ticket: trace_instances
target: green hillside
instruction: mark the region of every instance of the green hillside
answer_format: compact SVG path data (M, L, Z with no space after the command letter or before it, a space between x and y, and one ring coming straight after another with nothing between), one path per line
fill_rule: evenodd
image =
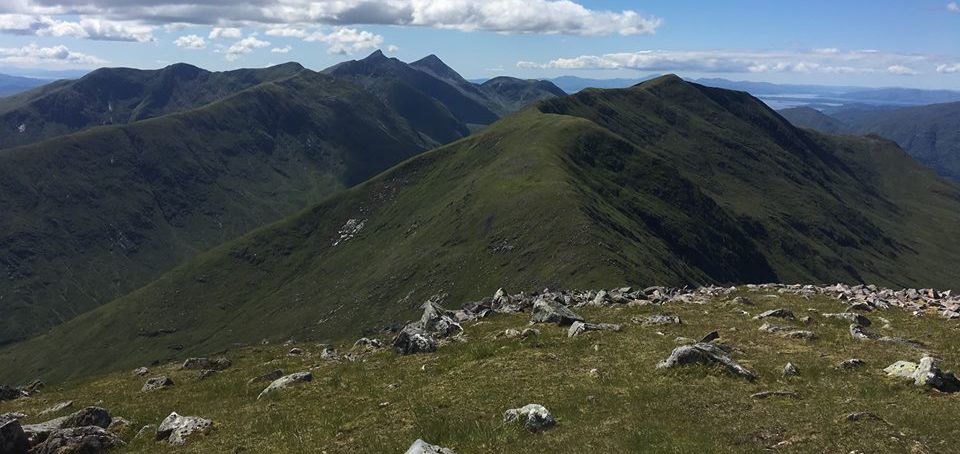
M341 339L407 318L425 298L446 291L454 301L474 300L499 288L606 287L630 283L683 284L783 281L828 282L869 282L898 287L956 287L958 273L951 265L960 251L960 191L917 164L891 142L868 138L825 136L797 129L750 95L699 86L669 75L626 90L588 90L568 98L548 101L503 120L473 136L419 156L302 213L203 254L147 286L77 318L35 339L0 351L0 362L19 364L18 370L0 371L0 382L40 375L53 380L223 349L237 342L307 337L320 340Z
M103 127L0 153L0 262L5 278L0 281L0 344L22 339L138 288L196 253L298 211L424 150L429 145L404 119L357 86L309 71L289 78L259 86L200 109L121 126Z
M223 72L211 72L183 63L156 70L141 70L126 68L102 68L76 80L59 81L13 96L0 99L0 149L32 143L101 125L123 124L199 107L265 82L287 78L303 70L299 64L292 63L261 69L245 69Z

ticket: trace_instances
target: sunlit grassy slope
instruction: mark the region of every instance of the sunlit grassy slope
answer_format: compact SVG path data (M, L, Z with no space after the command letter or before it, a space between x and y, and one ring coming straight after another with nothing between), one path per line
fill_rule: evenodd
M151 368L151 375L169 374L177 384L154 393L139 393L144 379L123 371L47 388L37 399L0 403L0 412L23 411L31 415L61 400L75 400L77 407L99 402L114 414L134 421L127 440L144 424L158 424L170 411L214 419L216 431L194 439L178 453L255 452L400 453L417 437L455 449L459 453L622 452L756 452L776 446L777 452L955 453L960 428L950 422L960 418L960 395L938 394L886 377L882 369L898 360L917 361L921 353L908 347L853 340L845 322L826 319L819 314L844 310L845 304L827 296L809 299L772 292L735 292L703 304L590 308L577 311L591 321L625 324L623 332L592 332L570 339L564 327L537 325L542 335L523 340L496 337L507 328L526 328L529 314L499 315L465 326L464 342L454 342L435 353L402 357L388 350L364 355L361 362L333 362L319 359L320 346L309 341L228 350L233 367L202 381L173 363ZM960 324L937 317L916 318L902 310L868 312L875 332L920 340L950 368L960 366L960 349L954 341L960 333ZM670 354L680 336L698 339L714 329L720 333L720 342L734 347L733 357L759 376L751 383L723 370L700 366L671 370L655 370L656 364ZM762 323L745 314L783 307L812 318L809 323L775 321L817 333L818 340L787 339L757 330ZM558 419L556 428L539 435L502 422L503 411L530 403L544 404ZM246 385L248 379L281 367L287 373L311 370L315 380L259 401L255 399L266 383ZM631 323L633 316L671 313L682 318L682 325L644 326ZM170 448L146 438L133 441L122 452L170 452ZM784 398L754 399L754 392L784 390L799 393L799 399ZM846 421L848 413L871 412L886 421ZM851 358L864 359L866 367L843 371L836 364ZM800 376L784 377L781 370L788 361L799 367ZM295 345L310 355L290 358L286 352ZM756 303L747 307L731 301L741 294ZM334 347L347 352L353 342L340 342ZM27 423L43 420L32 416Z

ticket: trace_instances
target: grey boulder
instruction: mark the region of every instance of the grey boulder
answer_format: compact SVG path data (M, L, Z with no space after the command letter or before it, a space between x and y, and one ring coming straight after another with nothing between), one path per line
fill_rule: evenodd
M533 303L531 323L551 323L563 326L567 326L579 321L582 322L583 318L576 314L565 305L552 299L539 298Z
M116 435L98 426L81 426L58 430L54 432L43 442L33 448L30 454L95 454L104 452L124 445L123 441Z

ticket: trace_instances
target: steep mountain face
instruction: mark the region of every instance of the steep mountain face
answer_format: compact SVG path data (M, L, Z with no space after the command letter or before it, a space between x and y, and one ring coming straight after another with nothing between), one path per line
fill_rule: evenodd
M914 158L935 170L941 175L960 182L960 102L952 103L900 108L858 106L833 110L827 115L822 113L818 116L808 115L799 115L794 111L781 112L796 125L828 132L839 132L855 134L874 134L895 141Z
M816 109L809 107L798 107L794 108L782 109L777 112L793 124L799 127L808 128L827 133L834 134L847 132L850 129L848 125Z
M0 152L0 268L5 276L0 282L0 344L22 339L135 289L189 257L264 224L294 213L337 191L356 184L425 149L429 145L402 117L358 86L306 70L286 79L261 85L199 109L120 126L101 128Z
M498 77L487 81L480 85L468 81L447 65L434 54L409 64L410 66L434 76L457 88L462 94L473 99L499 115L505 115L519 110L533 103L550 98L566 96L566 93L551 82L539 80L526 80L509 77Z
M438 143L444 143L469 134L468 125L488 125L499 119L498 115L485 106L481 101L464 93L455 86L429 73L413 67L394 58L388 58L381 51L376 51L365 59L341 63L325 70L324 73L359 83L377 95L393 108L411 118L415 127L420 130L429 131L437 124L456 124L460 126L457 136L431 137Z
M17 370L0 370L0 382L39 376L55 380L106 369L131 367L154 360L215 351L239 342L307 337L332 340L359 335L360 330L406 318L428 296L447 291L452 302L478 299L503 286L514 288L578 288L636 284L685 284L775 281L860 281L898 286L954 287L960 276L952 264L960 250L960 190L915 163L892 142L873 138L827 136L797 129L750 95L691 84L666 76L626 90L588 90L574 96L544 102L501 121L478 134L410 160L299 215L258 230L197 257L149 285L53 329L49 334L2 350L0 362L19 365Z
M299 64L290 63L263 69L244 69L226 72L211 72L186 64L175 64L159 70L140 70L124 68L105 68L97 70L77 80L61 81L11 97L0 99L0 149L23 145L101 125L123 124L199 107L267 81L277 80L291 76L304 69Z

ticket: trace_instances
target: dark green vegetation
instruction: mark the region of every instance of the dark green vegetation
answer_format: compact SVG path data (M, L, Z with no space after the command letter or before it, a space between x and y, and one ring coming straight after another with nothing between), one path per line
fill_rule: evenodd
M624 452L758 452L776 446L776 452L954 453L960 432L960 394L938 394L885 376L882 369L899 360L918 361L921 352L904 346L857 341L849 336L846 322L823 318L818 313L837 312L846 306L828 296L805 299L796 296L738 292L705 304L587 308L577 311L591 321L627 324L623 332L590 332L569 340L565 328L541 324L541 335L523 340L495 337L507 328L526 328L529 314L499 315L465 326L466 343L453 342L436 353L403 357L389 351L372 353L355 363L319 360L320 346L298 341L310 357L288 357L289 346L272 345L227 352L235 366L200 382L195 371L181 371L176 363L152 368L150 376L170 374L176 385L154 393L139 393L145 379L125 371L75 383L47 387L37 398L0 403L0 412L23 411L31 416L61 400L76 400L75 408L96 403L133 422L124 437L127 441L144 424L157 424L172 411L213 419L216 429L207 436L197 436L177 453L252 452L402 453L417 437L454 449L459 453ZM958 322L932 317L917 318L896 309L870 313L875 332L923 341L948 370L960 366ZM734 358L759 376L751 383L721 369L698 366L667 370L654 369L677 345L677 336L698 339L714 329L720 333L719 342L734 346ZM809 324L775 321L817 333L818 340L788 339L757 330L762 323L739 311L759 312L783 307L813 319ZM536 436L502 420L503 411L530 403L544 404L558 420L557 427ZM267 384L246 385L248 379L281 367L287 373L311 370L315 380L257 401L256 396ZM679 315L683 325L645 326L630 324L631 317L664 313ZM147 436L116 452L171 452ZM753 393L779 390L794 391L800 398L751 399ZM851 358L864 359L866 366L852 370L838 369L837 364ZM884 420L847 421L848 414L869 411ZM784 377L781 371L788 360L799 368L800 376ZM757 304L747 307L729 301L743 293ZM27 423L44 420L33 415Z
M814 115L808 112L804 108L783 110L782 114L796 125L828 132L838 132L858 134L874 134L895 141L915 159L929 166L943 176L960 181L960 102L901 108L858 106L833 110L826 114Z
M0 373L0 381L18 381L39 375L52 380L187 355L216 351L237 342L298 337L337 339L358 336L360 329L403 320L427 297L443 290L460 302L490 294L498 287L610 287L625 282L676 284L719 282L870 282L895 287L956 287L959 272L953 264L960 249L960 191L910 159L894 143L876 138L832 137L798 129L746 93L707 88L668 76L625 90L588 90L567 98L548 101L510 117L473 136L422 155L294 217L262 229L203 254L147 286L53 329L50 333L2 351L0 361L20 366ZM164 334L145 338L140 332ZM343 229L362 222L362 229Z
M290 63L263 69L244 69L226 72L211 72L186 64L175 64L159 70L141 70L125 68L102 68L76 80L63 80L0 100L0 149L31 143L100 125L123 124L199 107L265 82L288 78L304 69L299 64Z
M66 123L82 129L103 122L132 123L96 128L0 152L0 264L5 276L0 282L0 344L21 340L144 285L190 257L264 224L289 216L431 147L469 134L466 120L451 116L443 94L458 93L455 86L397 60L370 58L392 69L360 78L322 74L291 64L265 69L212 73L187 65L175 65L156 72L105 68L76 81L62 81L5 102L21 107L7 113L16 116L31 111L54 119L29 121L28 132L38 123L49 125L35 133L56 135ZM423 86L423 93L393 77L412 73ZM201 104L199 108L167 115L160 114ZM483 98L491 103L510 98L506 97ZM524 101L510 101L510 108L519 108ZM133 121L157 115L153 120Z

